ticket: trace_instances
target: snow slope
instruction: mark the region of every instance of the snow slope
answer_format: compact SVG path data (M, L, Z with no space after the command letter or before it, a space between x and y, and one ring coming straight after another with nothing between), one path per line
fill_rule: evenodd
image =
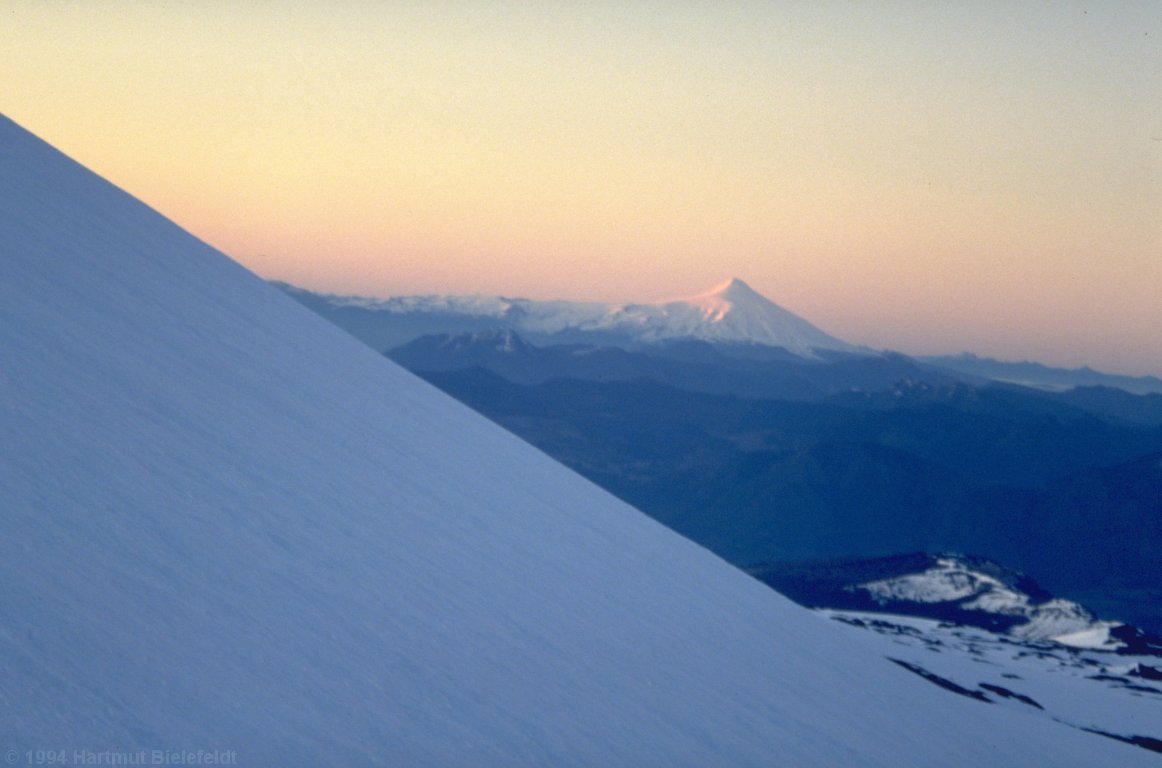
M236 750L238 765L631 766L1154 765L1142 751L1048 721L952 698L606 494L321 320L190 235L9 122L0 119L0 657L0 746L23 765L23 750Z
M867 353L825 333L800 317L771 302L735 277L708 291L689 298L652 303L614 304L560 301L538 301L476 296L418 296L383 299L317 295L284 284L280 287L381 351L387 338L399 345L424 333L457 333L500 328L515 331L540 342L568 334L598 334L604 343L650 344L673 339L695 339L710 342L756 344L783 348L802 357L814 358L818 350ZM407 329L412 322L422 329L409 334ZM397 339L392 332L404 335Z
M1016 640L980 629L929 619L887 614L824 610L820 612L838 621L857 639L879 648L882 653L949 691L1039 715L1073 727L1133 741L1155 752L1162 752L1162 688L1157 681L1157 657L1125 655L1094 649L1068 649L1059 644L1028 639Z

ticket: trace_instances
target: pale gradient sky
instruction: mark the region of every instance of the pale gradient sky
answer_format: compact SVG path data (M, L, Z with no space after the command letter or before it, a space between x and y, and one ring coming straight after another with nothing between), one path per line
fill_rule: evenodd
M259 273L315 289L380 295L453 292L620 301L691 295L732 275L847 341L917 353L959 351L1132 373L1162 374L1162 2L789 3L759 2L484 3L60 2L9 0L0 11L0 110Z

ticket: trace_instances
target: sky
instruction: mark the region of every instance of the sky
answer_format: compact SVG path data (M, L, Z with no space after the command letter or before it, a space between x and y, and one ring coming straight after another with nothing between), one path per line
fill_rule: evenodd
M368 295L464 293L606 301L646 301L695 294L732 275L845 341L917 354L961 352L1162 376L1162 3L1130 3L526 2L57 2L9 0L0 11L0 110L261 275L317 290Z

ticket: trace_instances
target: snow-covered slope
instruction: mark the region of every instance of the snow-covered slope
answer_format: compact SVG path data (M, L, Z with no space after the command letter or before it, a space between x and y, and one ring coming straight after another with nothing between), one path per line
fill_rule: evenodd
M797 355L813 358L819 350L857 353L861 350L827 334L800 317L771 302L735 277L708 291L689 298L645 304L612 304L558 301L540 301L474 296L397 297L386 299L317 295L283 284L282 289L381 351L430 332L454 334L489 329L511 329L537 341L591 338L607 343L630 345L648 344L674 339L690 339L729 344L757 344L784 348Z
M1154 765L1144 752L1047 721L950 697L611 497L322 321L202 243L12 124L0 118L0 738L9 764L27 763L25 749L133 756L136 750L233 750L238 765L705 766Z
M888 614L822 610L822 614L835 619L859 640L878 646L883 654L910 671L951 693L1033 714L1162 753L1162 674L1155 655L1138 656L1091 648L1067 648L1059 644L1028 639L1021 640L940 620Z

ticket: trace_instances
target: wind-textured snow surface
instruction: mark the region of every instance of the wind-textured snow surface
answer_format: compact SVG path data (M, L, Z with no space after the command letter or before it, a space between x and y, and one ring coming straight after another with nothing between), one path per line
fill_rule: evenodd
M1136 737L1162 746L1162 685L1140 675L1141 668L1156 669L1157 657L1118 654L1096 649L1070 649L1056 643L1026 639L1018 641L980 629L930 619L875 613L823 610L822 614L836 619L856 638L879 647L882 653L911 667L912 671L959 687L959 694L988 699L992 704L1024 710L1076 728L1123 738Z
M0 680L0 749L22 750L235 750L238 765L522 766L1153 765L1139 750L1038 719L954 699L603 492L366 348L163 218L4 119L0 121Z

